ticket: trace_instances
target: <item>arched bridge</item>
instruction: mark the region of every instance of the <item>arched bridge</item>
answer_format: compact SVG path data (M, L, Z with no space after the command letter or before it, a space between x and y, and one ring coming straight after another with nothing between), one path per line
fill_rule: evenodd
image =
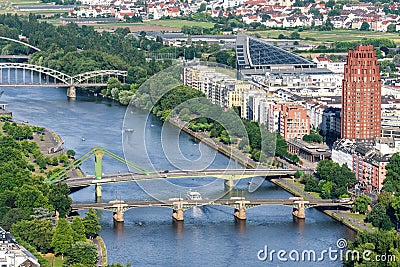
M74 76L71 76L62 72L49 68L32 64L20 63L0 63L0 87L3 86L45 86L68 87L67 95L72 98L76 97L76 87L97 86L106 86L108 78L113 77L117 77L124 83L127 75L127 71L115 70L99 70L82 73ZM38 77L33 74L39 74Z
M22 41L21 40L13 39L8 37L0 36L0 39L3 40L12 42L17 43L30 48L31 49L29 52L29 53L33 52L34 53L40 51L41 51L41 49L30 44ZM0 59L9 59L7 60L14 59L14 60L16 59L21 61L21 60L25 61L29 60L30 56L28 55L21 55L3 54L5 55L0 55Z
M19 40L14 39L2 36L0 36L0 40L1 39L14 42L17 43L18 43L31 48L36 51L41 51L41 49L39 49L39 48L29 44L25 42L23 42Z

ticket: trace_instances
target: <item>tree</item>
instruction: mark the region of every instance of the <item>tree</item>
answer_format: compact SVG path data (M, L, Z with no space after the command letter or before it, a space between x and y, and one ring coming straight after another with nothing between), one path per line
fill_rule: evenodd
M73 150L69 150L67 151L67 155L69 158L73 158L75 155L77 153Z
M12 208L5 214L1 221L1 227L6 230L9 231L13 224L27 218L26 214L21 209L17 208Z
M27 242L33 246L37 249L45 253L49 251L52 247L52 238L54 232L52 222L48 220L32 220L30 221L24 220L14 224L11 228L11 233L19 240L23 240Z
M262 18L262 22L266 22L267 21L271 18L269 14L264 14L260 17Z
M305 174L301 171L296 171L294 175L295 178L300 178Z
M71 210L72 199L69 196L70 191L69 188L66 184L62 183L58 183L53 185L52 185L50 190L49 197L49 203L53 206L55 210L59 212L60 217L63 218L67 215L68 215Z
M97 214L96 210L92 209L89 209L85 214L87 215L83 218L83 222L85 229L86 236L89 238L92 238L96 236L98 231L102 230L101 229L100 223Z
M394 56L393 59L393 63L396 65L400 65L400 54L398 54Z
M396 154L393 154L389 161L389 162L386 166L387 173L384 181L384 185L382 190L387 192L394 193L399 193L400 191L400 154L398 153L394 153Z
M71 227L66 219L59 219L52 239L52 243L51 244L54 249L54 252L58 255L62 254L61 255L63 260L63 258L64 254L72 247L73 243L73 231Z
M370 221L374 227L378 227L379 229L388 230L392 229L393 225L391 221L389 216L387 214L386 207L379 203L373 207L371 211L368 215L366 219L369 223Z
M73 238L74 242L81 241L85 241L86 239L85 229L82 218L78 216L75 216L71 224L71 227L73 231Z
M396 32L396 25L394 24L389 24L387 28L387 32Z
M354 200L354 202L352 208L353 212L358 212L364 214L367 212L368 208L368 206L372 203L370 198L367 196L363 194L359 196Z
M93 265L96 263L97 257L97 247L95 244L87 242L81 241L80 241L73 244L66 254L67 254L68 258L66 262L67 265L80 264L88 264Z
M201 12L206 11L206 3L201 3L201 4L198 10L196 11Z
M321 190L321 197L325 199L331 198L331 194L333 185L333 183L329 181L325 181L322 185Z
M369 31L370 27L369 23L365 22L364 21L361 25L360 30L363 31Z
M290 35L290 39L300 39L300 34L296 31L292 32Z

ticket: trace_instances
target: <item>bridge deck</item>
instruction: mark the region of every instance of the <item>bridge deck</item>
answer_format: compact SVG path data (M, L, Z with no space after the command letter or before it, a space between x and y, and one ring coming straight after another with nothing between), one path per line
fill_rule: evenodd
M172 208L178 200L142 200L138 201L122 201L94 203L72 203L72 210L80 210L92 208L97 209L112 209L117 204L121 204L125 205L126 209L141 207L168 207ZM190 200L181 200L183 206L190 207L195 206L218 205L234 206L234 205L239 203L242 200L234 199L220 199L216 200L196 200L198 201ZM287 199L245 199L245 205L249 207L264 205L283 205L292 206L296 204L295 200ZM347 206L352 205L352 202L335 202L330 199L325 200L313 201L305 204L306 206L311 207L321 206L324 207L332 207Z
M84 177L74 177L65 179L64 181L70 188L87 186L99 183L110 183L134 181L153 180L171 178L181 178L204 177L212 177L236 180L258 176L263 176L267 177L272 176L276 177L279 176L287 176L292 175L299 170L281 169L208 169L206 170L197 171L187 170L173 170L166 172L155 172L146 174L140 173L132 173L110 174L103 175L102 179L96 180L93 175ZM311 171L307 169L302 170L303 171Z

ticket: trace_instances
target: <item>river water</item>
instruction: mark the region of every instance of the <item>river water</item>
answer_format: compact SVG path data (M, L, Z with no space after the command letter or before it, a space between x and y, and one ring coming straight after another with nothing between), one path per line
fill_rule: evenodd
M336 249L336 243L339 238L349 238L354 234L349 229L315 209L306 209L306 221L297 221L293 219L290 207L280 206L263 206L247 210L247 221L243 223L234 222L233 209L228 207L206 206L185 211L185 223L172 223L170 209L153 207L133 209L125 212L125 224L114 224L111 212L105 211L100 212L102 229L100 233L106 244L110 263L114 262L131 263L136 266L341 266L342 262L338 260L331 261L326 254L323 262L309 262L279 261L274 253L274 260L259 261L257 253L267 246L268 251L284 249L288 252L292 251L315 250L318 256L323 249ZM146 113L135 109L129 110L129 132L123 130L126 108L112 101L98 97L89 96L85 93L79 92L76 100L67 100L65 89L53 88L35 88L19 87L6 89L0 101L9 103L8 109L13 112L14 119L49 128L61 136L65 142L64 148L76 150L77 158L95 146L100 146L123 157L123 149L131 161L146 168L159 170L174 169L178 166L188 169L208 165L212 168L241 168L238 164L231 162L228 158L197 142L171 125L164 125L158 119L151 116L147 119ZM214 197L224 193L223 181L210 178L194 179L172 180L173 188L159 182L150 182L146 184L124 183L108 185L103 185L103 201L118 199L128 200L152 198L154 192L158 192L165 199L185 194L188 188L194 188L202 193L203 197ZM248 180L241 180L230 196L243 195L247 198L289 198L289 194L267 181L253 193L248 192ZM105 156L103 160L103 173L124 172L128 170L125 165ZM89 187L70 195L75 202L94 202L94 187ZM82 170L87 174L94 174L94 159L90 159L82 165ZM164 143L178 144L170 147L167 156L162 152ZM140 130L145 127L146 144L142 145L144 137ZM123 147L121 138L125 135Z

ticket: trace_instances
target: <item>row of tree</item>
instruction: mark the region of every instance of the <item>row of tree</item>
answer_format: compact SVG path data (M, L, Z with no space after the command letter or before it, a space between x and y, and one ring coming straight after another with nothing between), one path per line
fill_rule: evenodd
M305 191L312 192L319 192L321 197L326 199L335 198L348 197L348 189L350 185L356 182L355 178L355 174L345 165L340 166L339 164L334 162L331 160L323 160L318 163L317 170L317 177L310 175L304 175L301 182L305 185Z
M90 210L85 218L76 217L70 224L65 218L70 213L72 200L69 196L70 191L66 184L54 184L50 185L43 182L46 175L50 176L51 172L38 172L44 160L44 167L55 162L46 162L51 158L42 154L37 143L28 139L32 137L32 132L44 133L44 129L40 127L33 127L6 122L3 126L3 130L0 134L0 225L6 230L10 231L16 237L17 241L28 248L39 260L41 266L50 266L42 257L40 253L55 252L56 254L68 256L67 266L78 263L87 264L94 264L97 258L97 248L92 244L86 242L86 238L94 237L100 229L99 220L95 211ZM59 161L68 164L68 155L64 153L57 157L53 157L58 165ZM30 134L20 135L18 131L28 132Z
M65 254L68 258L65 264L68 266L75 264L95 264L97 259L97 247L91 242L87 242L87 238L91 239L97 235L97 233L101 228L97 214L95 210L89 209L84 218L78 216L73 218L71 222L61 217L56 223L52 217L42 217L32 216L33 219L20 221L12 225L11 231L15 237L23 242L27 242L37 250L43 253L53 252L57 255L60 255L63 259Z

